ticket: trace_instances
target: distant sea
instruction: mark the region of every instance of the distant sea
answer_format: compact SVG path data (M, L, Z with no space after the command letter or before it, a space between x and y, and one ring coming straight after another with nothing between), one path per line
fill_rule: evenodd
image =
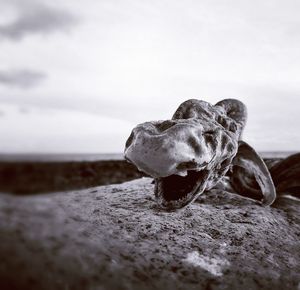
M80 154L82 153L75 154L71 154L67 153L65 154L60 154L0 154L0 161L10 161L14 162L18 161L23 162L29 161L34 162L68 162L75 161L73 162L86 161L96 161L123 160L124 158L122 153L98 154ZM285 151L271 151L269 152L259 152L263 158L284 158L297 152Z

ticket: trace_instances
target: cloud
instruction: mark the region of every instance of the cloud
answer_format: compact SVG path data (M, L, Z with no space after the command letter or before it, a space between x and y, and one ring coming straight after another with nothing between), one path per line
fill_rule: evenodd
M66 30L72 26L77 23L77 19L74 15L67 11L50 6L40 2L34 1L24 1L23 3L20 1L13 1L9 4L12 4L17 13L16 17L10 22L0 25L0 38L6 38L12 40L19 40L29 34L44 34L51 33L57 31Z
M0 84L8 86L13 86L21 88L29 88L33 87L37 85L48 76L44 73L39 71L25 70L10 70L8 71L0 71Z

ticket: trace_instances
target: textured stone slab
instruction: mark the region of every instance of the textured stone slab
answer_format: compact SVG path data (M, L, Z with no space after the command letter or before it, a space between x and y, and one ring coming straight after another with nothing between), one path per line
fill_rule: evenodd
M191 289L299 289L300 275L300 241L299 202L282 198L272 208L264 208L252 201L233 194L217 190L203 194L199 200L186 209L174 212L166 212L158 209L153 199L153 186L149 177L122 184L90 188L85 190L29 196L12 196L4 193L0 194L0 289Z

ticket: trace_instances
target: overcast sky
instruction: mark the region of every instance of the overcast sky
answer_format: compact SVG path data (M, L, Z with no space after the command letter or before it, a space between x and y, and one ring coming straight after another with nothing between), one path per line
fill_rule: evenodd
M191 98L198 98L214 103L224 98L235 97L245 102L249 111L249 118L245 133L245 139L259 150L300 150L300 136L299 132L300 118L300 0L254 0L250 1L232 0L202 0L198 1L156 0L60 0L55 1L33 0L0 0L0 133L6 140L0 144L0 152L66 152L121 152L131 127L146 120L169 119L181 101ZM111 124L111 135L106 129ZM23 141L30 135L30 140Z

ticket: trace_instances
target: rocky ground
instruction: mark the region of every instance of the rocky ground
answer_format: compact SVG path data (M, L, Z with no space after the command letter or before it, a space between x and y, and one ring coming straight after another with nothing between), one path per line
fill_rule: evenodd
M187 208L176 212L165 212L157 208L153 196L153 186L150 178L143 178L117 185L111 185L61 193L43 194L31 196L19 196L2 193L0 197L0 289L134 289L138 290L151 289L300 289L300 232L299 201L282 198L271 208L263 208L255 202L237 195L219 190L203 194L199 200Z

